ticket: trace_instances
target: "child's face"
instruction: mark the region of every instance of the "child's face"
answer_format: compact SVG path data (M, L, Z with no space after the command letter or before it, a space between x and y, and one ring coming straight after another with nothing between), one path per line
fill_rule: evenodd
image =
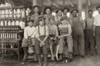
M51 13L51 10L50 9L46 9L46 13L49 14Z
M37 7L35 7L34 10L34 12L39 12L39 8Z
M64 11L64 14L67 14L68 12L68 10L66 8Z
M62 24L68 24L68 19L67 21L66 19L62 21Z
M50 19L50 24L54 24L54 19Z
M29 22L28 25L28 26L32 27L33 26L33 22Z
M39 22L40 26L43 26L44 24L44 20L42 20Z
M60 9L57 14L60 16L62 16L62 11Z

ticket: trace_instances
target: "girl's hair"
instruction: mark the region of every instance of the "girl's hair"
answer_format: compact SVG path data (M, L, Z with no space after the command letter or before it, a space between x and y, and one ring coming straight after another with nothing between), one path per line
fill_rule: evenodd
M44 14L46 14L46 10L49 9L50 9L50 10L52 14L52 10L51 7L46 7L44 10Z

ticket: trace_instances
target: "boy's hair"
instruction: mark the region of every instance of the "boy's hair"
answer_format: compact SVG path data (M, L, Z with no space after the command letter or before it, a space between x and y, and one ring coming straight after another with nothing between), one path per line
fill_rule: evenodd
M75 10L78 14L79 12L79 10L78 9L74 9L70 12L73 13Z
M67 17L63 17L59 20L63 21L64 20L68 20L68 18Z
M52 16L48 19L50 20L51 19L55 20L54 16Z
M58 13L60 11L64 11L61 9L59 9L55 12Z
M100 7L100 5L96 7L96 9L97 11Z
M46 19L42 16L38 18L40 19L38 20L39 22L43 20L44 20Z
M34 23L34 20L28 20L27 23L31 22Z

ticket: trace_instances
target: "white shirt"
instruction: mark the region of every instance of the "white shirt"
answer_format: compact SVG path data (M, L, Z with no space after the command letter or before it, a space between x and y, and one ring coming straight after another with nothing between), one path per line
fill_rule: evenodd
M49 35L49 30L47 26L37 26L36 29L36 37L47 35Z
M62 25L60 23L59 28L59 29L68 28L68 34L70 34L71 36L72 32L71 25L70 24ZM64 31L66 31L65 29Z
M28 26L24 28L24 38L26 38L27 40L28 36L31 36L31 38L34 38L36 34L36 28L34 27L30 27Z
M94 18L94 25L96 26L100 26L100 14L98 15Z

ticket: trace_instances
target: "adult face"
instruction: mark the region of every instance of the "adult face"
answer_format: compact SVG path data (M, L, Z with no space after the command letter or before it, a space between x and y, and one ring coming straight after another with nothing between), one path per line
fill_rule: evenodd
M72 14L75 18L76 17L78 13L77 11L73 11Z
M46 9L46 14L50 14L51 12L51 10L50 9Z
M88 14L91 18L93 14L93 12L91 11L89 11Z

